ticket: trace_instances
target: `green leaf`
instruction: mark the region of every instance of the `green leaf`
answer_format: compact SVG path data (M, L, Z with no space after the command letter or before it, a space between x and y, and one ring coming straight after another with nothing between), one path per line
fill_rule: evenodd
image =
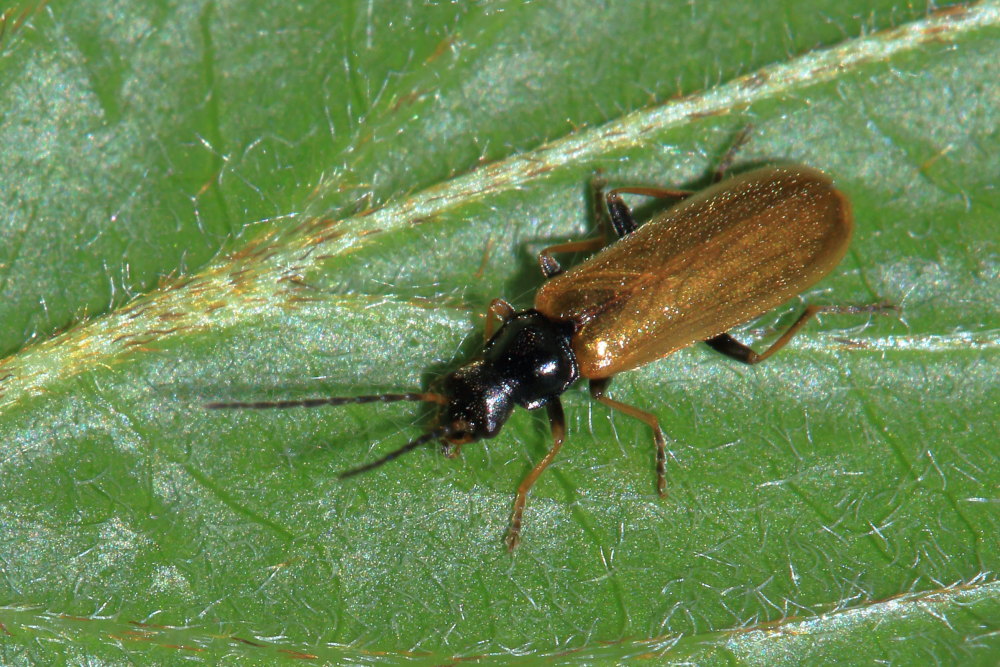
M901 3L824 2L760 8L742 3L483 2L420 7L388 2L54 2L2 9L0 37L0 294L0 508L0 654L4 662L322 661L438 664L463 657L501 663L522 655L552 663L628 659L754 664L872 661L995 664L1000 657L996 368L1000 297L996 221L1000 200L999 4L988 2L924 13ZM667 499L656 497L651 436L646 425L592 403L581 388L566 393L568 444L531 492L522 545L512 556L502 546L515 488L551 443L545 416L518 410L500 436L447 460L431 447L344 483L335 475L417 437L432 418L419 404L364 405L312 410L219 412L202 409L211 400L257 400L419 389L476 355L489 300L500 295L525 308L542 281L533 258L542 247L592 234L588 184L599 170L610 183L701 187L738 131L754 126L735 168L792 160L827 170L853 201L858 230L845 262L801 299L735 333L759 347L806 303L894 303L898 316L824 315L765 365L744 368L698 345L614 379L611 396L657 414L671 440Z

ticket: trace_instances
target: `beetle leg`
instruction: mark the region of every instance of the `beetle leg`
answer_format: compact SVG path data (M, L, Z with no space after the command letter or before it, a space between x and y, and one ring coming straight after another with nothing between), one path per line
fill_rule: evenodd
M760 363L785 346L806 323L819 313L869 313L896 309L891 304L873 304L862 306L808 306L801 316L786 330L784 334L765 351L758 354L748 346L738 341L725 332L705 341L712 348L738 361L748 364L755 364Z
M514 315L515 310L508 302L501 298L495 298L491 302L486 315L485 332L485 340L488 341L493 335L497 323L503 324Z
M666 496L666 479L665 475L666 457L665 439L656 416L632 406L611 399L604 394L610 382L610 378L590 381L589 387L592 398L612 408L644 422L652 428L656 450L657 489L661 497Z
M621 193L642 195L657 198L668 198L683 199L693 194L693 191L659 188L636 187L615 188L606 194L607 207L611 224L617 235L623 237L636 229L637 225L630 210L620 197ZM752 124L747 124L738 134L720 161L713 173L713 183L718 183L724 178L740 149L749 139L753 128Z
M543 458L522 481L518 488L508 532L506 538L506 544L509 551L513 551L519 544L522 524L522 517L528 493L538 478L554 459L563 444L565 433L565 422L564 413L559 398L553 398L546 404L553 440L553 444L549 451Z
M638 226L629 208L620 197L621 193L642 195L657 198L683 199L691 195L692 191L672 189L644 187L630 187L616 188L602 195L603 178L598 177L594 183L596 199L604 199L610 224L616 235L620 238L633 232ZM538 257L539 265L546 278L550 278L563 272L562 266L550 255L557 252L579 252L601 249L606 242L603 236L595 238L551 246L541 251Z
M740 149L748 140L753 129L753 124L747 124L737 135L732 143L723 156L716 168L713 175L713 183L717 183L723 180L727 171L731 167L736 155Z
M605 196L609 216L613 228L618 237L623 237L633 232L638 226L634 219L631 211L621 198L619 194L634 194L665 199L684 199L695 193L693 191L673 189L646 187L623 187L610 190Z
M603 236L594 238L554 245L546 248L541 251L538 256L538 260L542 271L546 278L554 277L563 271L562 267L550 254L560 252L580 252L594 250L601 248L605 245L605 240Z
M593 219L597 227L603 234L606 230L611 228L611 223L609 217L604 193L607 183L602 169L598 169L591 180L590 187L591 202Z

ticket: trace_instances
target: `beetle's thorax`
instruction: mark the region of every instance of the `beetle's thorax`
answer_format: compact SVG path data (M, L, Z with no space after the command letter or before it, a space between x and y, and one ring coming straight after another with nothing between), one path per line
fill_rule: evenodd
M574 331L573 324L554 321L532 309L513 315L486 344L481 358L453 372L445 379L444 392L450 401L446 413L446 422L456 429L457 440L467 441L495 437L517 404L531 410L541 407L563 392L579 378L579 369L570 343Z

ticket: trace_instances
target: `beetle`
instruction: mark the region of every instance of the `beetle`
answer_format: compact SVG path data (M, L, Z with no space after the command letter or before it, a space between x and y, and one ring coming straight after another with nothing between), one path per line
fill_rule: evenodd
M612 377L702 341L721 353L748 365L763 362L786 344L818 312L870 312L883 306L845 307L811 306L765 351L759 354L726 332L778 306L812 286L841 262L854 229L850 203L823 172L804 166L763 167L723 180L739 138L715 172L714 184L701 192L647 187L619 187L604 194L607 220L618 239L575 267L565 271L552 254L598 249L606 244L603 237L546 247L537 257L546 281L538 291L532 308L520 312L503 299L494 299L487 312L485 345L478 358L446 376L439 391L281 401L209 403L211 409L308 407L374 402L421 401L440 405L439 424L418 438L372 462L340 473L342 479L366 472L426 444L441 441L448 456L456 456L464 444L495 437L518 405L530 410L546 408L552 435L552 447L519 484L505 541L510 551L520 543L524 509L530 489L559 451L565 438L565 421L560 395L581 378L588 380L592 398L649 425L653 434L658 494L666 495L666 451L664 434L654 414L609 398L607 390ZM639 227L621 194L673 199L679 202Z

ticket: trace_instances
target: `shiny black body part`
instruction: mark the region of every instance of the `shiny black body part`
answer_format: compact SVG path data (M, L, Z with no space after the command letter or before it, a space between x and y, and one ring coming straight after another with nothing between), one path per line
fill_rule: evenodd
M496 437L517 404L532 411L544 406L564 392L579 379L579 371L571 343L574 327L572 323L552 321L536 311L528 310L513 315L485 345L481 358L449 374L444 380L443 393L448 399L444 423L452 425L451 441L469 441Z

